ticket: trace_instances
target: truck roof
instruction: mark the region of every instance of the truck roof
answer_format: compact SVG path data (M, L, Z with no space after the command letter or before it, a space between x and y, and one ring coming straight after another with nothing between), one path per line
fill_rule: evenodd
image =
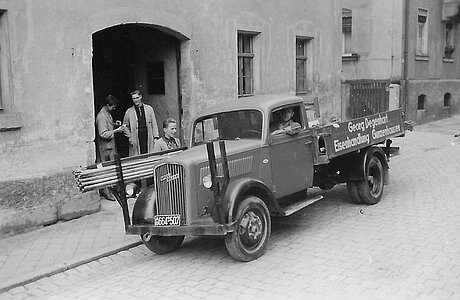
M196 117L197 118L207 115L219 112L233 111L234 110L257 109L263 111L270 111L273 107L286 104L302 102L302 98L292 95L256 95L258 96L246 97L237 99L232 101L228 101L220 104L214 105L201 111Z

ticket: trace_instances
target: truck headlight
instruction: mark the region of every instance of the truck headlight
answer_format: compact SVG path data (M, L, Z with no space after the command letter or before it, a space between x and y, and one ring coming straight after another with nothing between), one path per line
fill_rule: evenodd
M131 196L135 195L137 188L136 184L134 183L130 183L126 185L125 188L126 195L127 197L131 197Z
M207 176L203 177L202 182L204 187L210 189L212 186L212 182L211 175L205 175Z

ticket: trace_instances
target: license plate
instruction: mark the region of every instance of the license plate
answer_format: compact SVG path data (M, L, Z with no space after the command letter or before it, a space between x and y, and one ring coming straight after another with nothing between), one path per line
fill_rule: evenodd
M154 225L157 226L180 226L180 222L181 218L180 214L176 214L178 215L155 215L154 218Z

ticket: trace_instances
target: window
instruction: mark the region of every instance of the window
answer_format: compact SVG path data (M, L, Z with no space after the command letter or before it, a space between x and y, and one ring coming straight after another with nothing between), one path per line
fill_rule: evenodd
M19 114L16 113L13 108L14 101L11 86L11 59L9 53L9 35L7 15L7 11L0 9L0 132L5 131L20 129L22 125L22 120Z
M299 105L295 106L289 106L281 108L274 109L271 114L270 119L270 133L276 134L284 133L283 127L284 129L287 125L290 126L294 123L298 123L302 129L305 126L302 124L301 111Z
M428 56L428 11L424 9L418 9L417 24L417 37L416 42L417 40L416 49L416 55L424 56Z
M164 61L154 61L152 62L147 62L146 66L147 72L147 80L148 94L157 95L165 95L165 89L164 66Z
M0 79L4 79L4 66L5 46L6 39L5 36L5 19L4 15L5 11L1 10L0 11L0 71L1 69L0 75ZM4 110L3 95L2 90L3 80L0 80L0 111Z
M418 96L418 102L417 109L419 110L423 110L425 109L426 95L422 94Z
M296 41L296 93L298 94L307 93L307 58L308 60L307 53L307 45L308 39L301 39L297 38Z
M253 44L254 34L238 33L237 49L238 53L238 96L240 97L249 96L253 94L253 80L254 74L253 65L254 55Z
M345 54L352 53L352 49L351 45L352 41L352 10L343 7L342 12L342 53Z
M445 93L444 96L444 107L450 107L451 103L451 93Z
M239 111L224 112L204 117L198 120L194 125L194 133L193 140L195 145L201 144L210 141L220 139L230 140L253 139L260 140L262 136L262 114L260 111L252 110L243 110Z
M444 54L444 58L451 59L452 59L452 55L454 51L454 28L453 23L454 22L450 21L445 23L445 37Z

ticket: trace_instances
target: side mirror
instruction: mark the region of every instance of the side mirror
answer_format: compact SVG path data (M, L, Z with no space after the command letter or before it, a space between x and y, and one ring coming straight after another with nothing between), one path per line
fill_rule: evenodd
M284 129L286 133L286 134L290 135L294 135L300 132L301 128L301 125L299 123L295 122L289 126Z

